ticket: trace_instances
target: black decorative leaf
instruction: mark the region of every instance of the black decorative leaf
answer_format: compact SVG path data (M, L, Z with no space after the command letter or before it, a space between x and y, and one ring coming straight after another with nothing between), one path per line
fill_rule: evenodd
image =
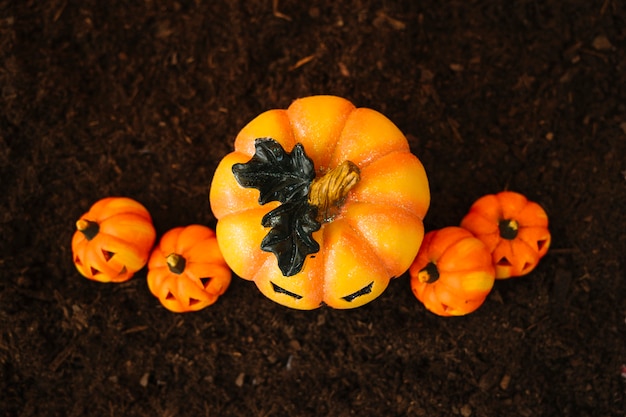
M278 264L284 276L291 276L297 274L302 268L307 255L318 252L320 248L319 244L312 238L312 233L320 229L321 225L316 220L317 208L308 204L306 200L299 202L287 202L272 210L263 217L262 222L263 227L271 227L270 231L264 238L261 244L262 250L274 253L278 260Z
M245 163L234 164L232 170L236 179L241 186L249 188L255 188L260 191L259 204L263 205L271 201L278 201L282 203L296 199L307 198L310 184L315 177L313 162L306 155L301 144L296 145L291 154L286 152L278 142L270 138L257 138L255 142L255 154L249 162Z
M300 272L308 255L318 252L320 248L319 244L313 239L312 234L322 226L316 219L318 212L317 207L308 203L309 188L315 177L315 170L312 162L305 153L301 144L297 144L291 153L287 153L278 142L270 138L260 138L255 140L255 154L249 162L232 165L233 174L240 185L249 188L255 188L260 191L259 204L263 205L271 201L278 201L282 204L265 215L262 220L262 226L271 228L261 243L261 250L274 253L277 258L279 267L284 276L291 276Z

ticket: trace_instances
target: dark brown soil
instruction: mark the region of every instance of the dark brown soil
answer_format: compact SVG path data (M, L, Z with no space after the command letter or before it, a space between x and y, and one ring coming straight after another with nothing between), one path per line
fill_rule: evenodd
M620 0L472 1L297 1L245 0L197 1L0 0L0 236L0 412L1 416L625 416L626 403L626 6ZM412 295L406 275L394 280L383 295L365 307L346 311L324 308L307 312L290 310L263 297L252 283L236 278L218 304L194 314L175 314L165 310L147 290L145 269L125 284L99 284L82 278L72 264L70 241L76 219L96 200L113 194L135 198L151 210L159 236L173 226L200 223L215 227L207 192L218 161L232 149L232 139L245 123L266 109L287 107L296 97L333 93L384 113L407 134L414 152L426 166L433 194L426 230L457 224L476 197L510 188L543 205L551 218L552 249L533 273L521 279L499 281L481 309L463 318L440 318L428 312Z

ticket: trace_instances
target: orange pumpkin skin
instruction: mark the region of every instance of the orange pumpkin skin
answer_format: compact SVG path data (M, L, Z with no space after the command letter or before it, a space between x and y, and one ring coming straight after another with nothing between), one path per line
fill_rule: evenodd
M392 122L379 112L365 108L356 108L350 101L334 96L313 96L296 100L286 109L270 110L259 115L244 127L235 139L233 152L225 156L216 170L210 189L211 208L218 221L216 231L220 247L229 266L240 277L253 281L264 295L278 303L295 309L313 309L325 304L334 308L355 308L372 301L385 290L391 278L401 275L408 269L418 250L424 235L423 220L431 200L427 178L422 164L410 151L406 138ZM313 237L320 247L318 252L307 257L301 271L292 276L283 276L274 254L260 250L261 242L269 230L261 225L261 218L280 205L277 201L259 205L259 190L242 187L233 176L233 165L248 162L255 153L256 138L272 138L290 153L299 143L313 162L316 176L320 177L349 160L360 169L360 181L346 195L338 212L329 220L323 221Z
M459 227L447 227L427 233L416 258L409 270L412 290L416 298L423 303L428 310L440 316L459 316L469 314L481 306L494 285L495 273L490 254L485 245L468 231Z
M190 312L200 310L216 302L219 297L227 290L231 280L231 272L225 262L219 249L214 231L207 227L200 225L191 225L184 227L177 227L165 233L151 254L148 264L147 284L152 294L159 299L162 305L172 312Z
M525 275L532 271L547 252L551 243L551 235L548 228L548 216L540 205L527 199L524 195L509 191L505 191L495 194L485 195L477 200L470 208L468 213L461 222L461 226L471 232L485 243L491 253L496 270L496 279L503 279Z
M151 249L155 241L156 235L150 214L144 206L132 199L124 197L108 197L98 201L84 214L77 220L77 230L73 236L71 244L73 255L73 261L78 271L84 276L89 279L101 282L123 282L129 280L134 274L145 266Z

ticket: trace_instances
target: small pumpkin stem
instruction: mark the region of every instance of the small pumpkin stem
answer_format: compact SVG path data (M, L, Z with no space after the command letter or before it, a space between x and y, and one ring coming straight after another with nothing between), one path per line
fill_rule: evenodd
M318 208L318 219L322 222L332 220L343 203L348 193L360 180L360 170L352 161L344 161L339 165L320 177L313 180L310 186L308 199L309 204Z
M99 230L99 224L96 222L84 219L79 219L76 223L76 227L78 231L82 232L86 239L90 241L98 234Z
M176 274L181 274L185 270L186 264L186 259L182 256L176 253L171 253L166 257L166 261L170 271Z
M436 282L439 278L439 272L436 266L433 262L429 262L423 269L418 272L418 280L422 283L432 283Z
M518 233L519 225L517 221L513 219L504 219L499 222L499 227L500 235L503 239L512 240L516 238Z

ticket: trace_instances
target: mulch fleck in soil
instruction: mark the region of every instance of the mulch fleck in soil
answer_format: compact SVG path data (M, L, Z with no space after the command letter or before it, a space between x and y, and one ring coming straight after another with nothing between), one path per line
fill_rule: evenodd
M625 416L626 397L626 6L619 0L473 1L192 1L0 0L0 270L0 416ZM102 284L82 279L72 263L70 244L76 219L98 199L112 195L131 196L150 209L159 236L172 227L194 223L216 227L207 196L216 165L232 148L233 137L249 120L267 109L287 107L297 97L332 93L384 113L407 135L412 150L426 166L433 200L425 221L426 231L458 224L471 203L482 195L507 189L522 192L549 212L553 247L530 275L497 283L481 308L466 317L442 318L429 313L412 295L407 274L396 278L381 297L358 309L296 311L263 298L252 282L235 277L227 293L214 305L197 313L175 314L165 310L147 289L145 269L124 284Z

